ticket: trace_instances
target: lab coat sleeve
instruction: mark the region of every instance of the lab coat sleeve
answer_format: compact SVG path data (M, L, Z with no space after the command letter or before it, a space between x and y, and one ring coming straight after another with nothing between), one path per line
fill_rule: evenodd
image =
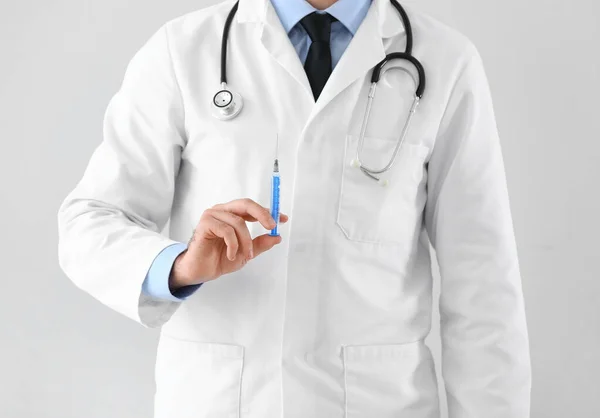
M425 222L431 242L436 251L441 277L440 305L442 353L442 373L445 384L450 418L529 418L531 376L528 337L520 273L500 143L488 84L479 52L472 46L459 68L440 126L428 168L428 197Z
M166 247L179 243L160 234L169 218L174 192L175 179L179 169L181 152L185 144L183 103L170 55L167 26L163 27L151 36L129 63L121 87L111 100L105 113L103 140L95 150L81 179L61 204L58 213L59 242L58 247L59 264L68 277L80 288L111 308L148 327L157 327L165 323L180 305L180 302L154 298L142 292L142 284L156 256Z

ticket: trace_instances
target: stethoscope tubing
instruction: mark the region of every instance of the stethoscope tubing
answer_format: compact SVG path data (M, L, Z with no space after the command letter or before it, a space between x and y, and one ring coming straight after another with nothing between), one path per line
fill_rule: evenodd
M418 83L415 94L417 97L422 98L426 85L426 78L424 68L420 61L413 56L405 52L392 52L394 53L387 54L385 58L379 63L374 67L371 79L371 83L377 83L380 78L382 68L392 60L395 59L403 59L408 61L412 63L416 69L418 73Z
M413 34L411 22L404 8L395 0L389 0L399 13L405 28L406 36L406 44L404 52L395 52L387 54L386 57L375 66L371 78L371 86L368 97L367 105L361 126L355 159L356 164L366 176L377 181L382 180L377 176L390 170L396 160L397 155L405 140L414 115L426 88L426 77L424 68L420 61L412 55L413 43ZM381 77L385 72L384 68L391 60L400 59L405 60L413 64L418 74L418 80L415 80L413 75L407 69L402 69L409 73L415 84L415 95L400 137L393 151L392 156L386 165L380 169L376 169L369 167L362 163L360 156L364 144L366 132L377 85ZM383 185L388 184L384 181Z
M221 57L220 61L221 69L220 81L222 85L227 85L227 70L226 72L227 63L226 59L227 55L228 33L229 34L231 24L236 13L238 9L239 4L239 0L234 4L226 19L223 30L221 49Z

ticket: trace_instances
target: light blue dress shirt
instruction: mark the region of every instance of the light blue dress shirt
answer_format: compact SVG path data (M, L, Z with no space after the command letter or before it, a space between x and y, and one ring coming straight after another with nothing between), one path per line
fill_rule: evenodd
M337 19L331 26L330 48L333 68L335 67L366 15L372 0L339 0L327 9L320 11L316 9L304 0L270 0L302 63L305 62L311 42L310 38L302 26L298 22L307 15L313 12L328 13Z
M323 11L319 11L304 0L270 0L301 61L304 65L311 42L310 38L304 29L298 22L305 16L313 12L328 13L337 19L331 26L331 35L330 44L332 60L332 66L335 67L366 15L372 0L339 0ZM169 277L175 259L187 248L187 244L177 243L163 249L154 260L143 283L142 290L145 294L155 298L179 302L192 295L201 285L187 286L179 289L172 294L169 288Z

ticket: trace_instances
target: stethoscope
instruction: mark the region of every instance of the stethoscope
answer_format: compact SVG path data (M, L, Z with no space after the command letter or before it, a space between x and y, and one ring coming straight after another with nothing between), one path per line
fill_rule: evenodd
M399 13L406 31L406 45L405 52L395 52L387 54L385 58L374 67L371 79L371 86L369 91L367 104L360 131L356 155L352 162L352 166L360 168L362 172L370 178L377 181L383 186L387 185L387 181L381 181L381 175L391 169L396 159L398 153L407 135L413 116L425 90L426 80L423 65L412 55L413 35L410 20L403 7L395 0L390 0L391 4L396 8ZM409 61L417 69L418 79L409 71L402 67L391 67L399 69L408 73L416 87L415 95L400 137L394 149L391 159L383 168L378 169L366 166L362 161L360 157L363 146L373 101L379 79L390 67L385 68L390 61L399 59ZM227 16L223 31L221 51L221 89L213 96L212 107L213 116L221 120L230 120L237 116L243 108L243 101L240 94L227 88L226 67L227 41L231 23L237 11L239 2L236 2Z

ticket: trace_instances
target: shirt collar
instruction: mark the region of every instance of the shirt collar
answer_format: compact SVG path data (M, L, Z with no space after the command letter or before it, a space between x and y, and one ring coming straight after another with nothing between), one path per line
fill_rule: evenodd
M372 0L339 0L323 11L335 17L339 21L354 35L367 13ZM305 0L270 0L283 26L287 33L305 16L317 10Z

